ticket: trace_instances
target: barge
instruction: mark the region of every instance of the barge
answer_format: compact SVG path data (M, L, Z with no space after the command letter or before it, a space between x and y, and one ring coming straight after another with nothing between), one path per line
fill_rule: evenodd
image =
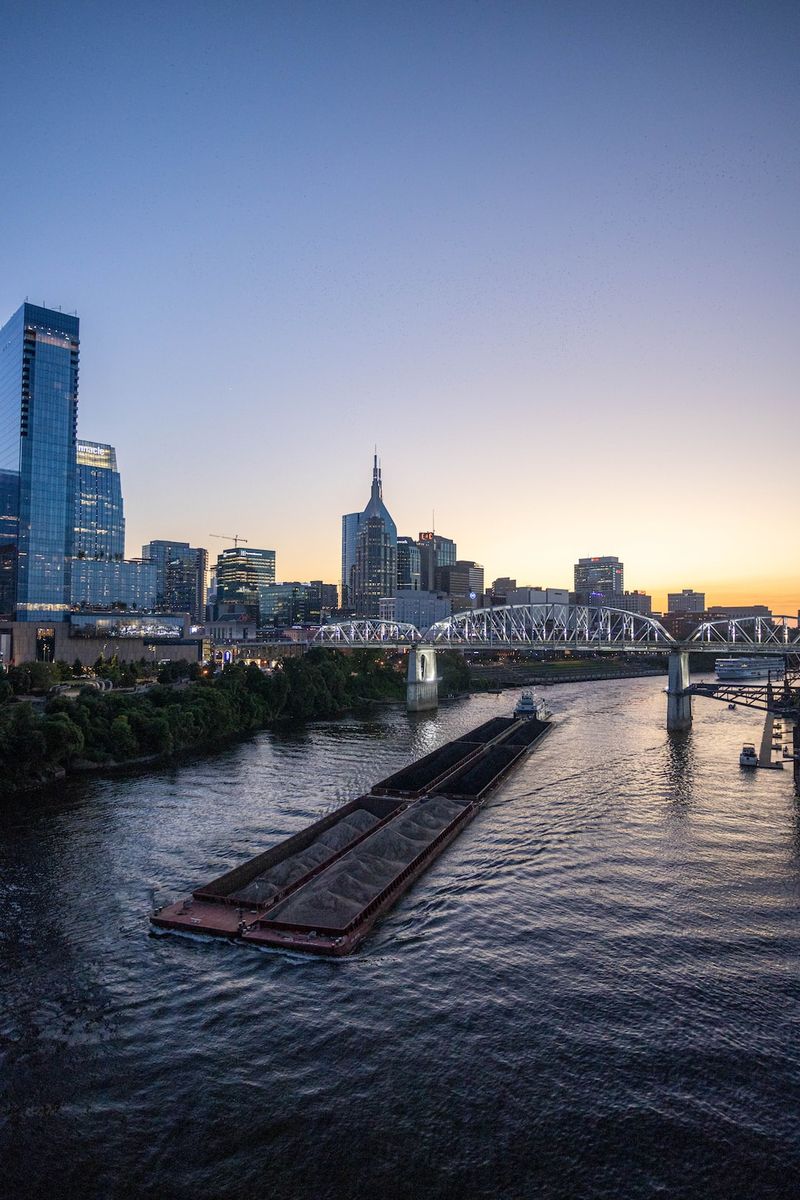
M278 844L193 891L189 897L155 911L150 918L157 930L222 936L242 944L336 956L352 953L382 914L386 912L471 821L504 776L550 731L551 722L534 717L524 719L494 718L375 784L369 793L356 798Z

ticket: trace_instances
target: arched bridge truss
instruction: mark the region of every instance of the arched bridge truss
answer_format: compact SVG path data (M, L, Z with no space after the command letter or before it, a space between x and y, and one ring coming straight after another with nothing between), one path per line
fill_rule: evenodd
M403 648L419 644L423 640L423 636L413 624L398 622L363 619L349 621L321 626L311 642L316 645L326 645L340 648L375 647L383 646Z
M611 649L634 651L651 650L667 651L675 642L657 619L612 608L548 604L493 607L463 612L430 626L422 640L442 647L486 649L517 648L554 648L590 650Z
M795 618L781 616L768 620L760 617L703 622L683 641L676 640L656 618L608 607L544 604L488 607L455 614L422 632L412 624L390 621L359 619L322 626L312 642L346 649L366 646L406 648L417 646L465 649L564 649L632 653L690 651L724 652L755 655L800 654L800 631Z

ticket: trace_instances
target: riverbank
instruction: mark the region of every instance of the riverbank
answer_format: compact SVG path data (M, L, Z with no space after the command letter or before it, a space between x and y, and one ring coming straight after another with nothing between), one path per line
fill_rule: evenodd
M206 678L179 688L158 685L143 693L82 691L78 697L57 696L46 701L43 708L7 696L0 706L0 799L50 787L73 775L147 769L185 753L213 753L233 740L285 720L308 720L337 716L368 701L401 700L406 686L401 670L365 651L346 657L325 649L314 649L301 659L287 659L277 671L267 676L257 666L232 665L216 678Z
M492 664L470 664L471 688L473 692L493 691L497 689L572 682L585 682L667 675L667 660L659 660L652 665L645 663L627 664L616 661L569 659L552 662L532 661L520 663Z

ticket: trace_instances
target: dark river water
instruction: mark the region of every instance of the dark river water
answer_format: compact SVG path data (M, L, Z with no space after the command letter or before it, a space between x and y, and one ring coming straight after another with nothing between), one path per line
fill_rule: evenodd
M289 834L431 748L512 706L514 693L451 702L436 715L411 717L396 708L257 736L220 754L149 775L80 783L61 796L27 801L0 818L0 1194L16 1197L294 1200L504 1197L797 1197L800 1189L800 811L789 772L739 771L740 744L761 736L758 713L698 700L691 734L667 735L662 678L555 686L546 693L560 720L552 734L494 794L490 804L376 929L354 958L335 962L149 933L149 911Z

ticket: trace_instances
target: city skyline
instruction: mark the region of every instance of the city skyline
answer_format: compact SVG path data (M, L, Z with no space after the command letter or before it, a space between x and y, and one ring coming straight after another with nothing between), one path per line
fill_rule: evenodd
M570 13L510 5L408 9L298 6L290 13L239 7L237 22L202 4L187 23L147 5L148 19L117 11L100 30L86 6L19 10L3 51L8 136L2 201L14 239L5 241L0 324L29 299L77 311L81 321L80 435L115 445L125 485L127 553L155 537L208 546L211 530L238 529L253 546L275 547L283 579L339 578L340 515L361 506L364 464L379 443L389 506L402 536L436 525L486 572L545 586L570 586L573 562L583 555L618 554L630 586L647 591L663 609L668 591L696 587L713 603L763 603L790 615L800 608L800 568L780 515L796 506L797 248L796 60L800 17L778 3L631 10L618 5L577 5ZM59 94L71 118L54 138L50 113L25 101L36 90ZM59 179L59 221L52 220L52 178Z

